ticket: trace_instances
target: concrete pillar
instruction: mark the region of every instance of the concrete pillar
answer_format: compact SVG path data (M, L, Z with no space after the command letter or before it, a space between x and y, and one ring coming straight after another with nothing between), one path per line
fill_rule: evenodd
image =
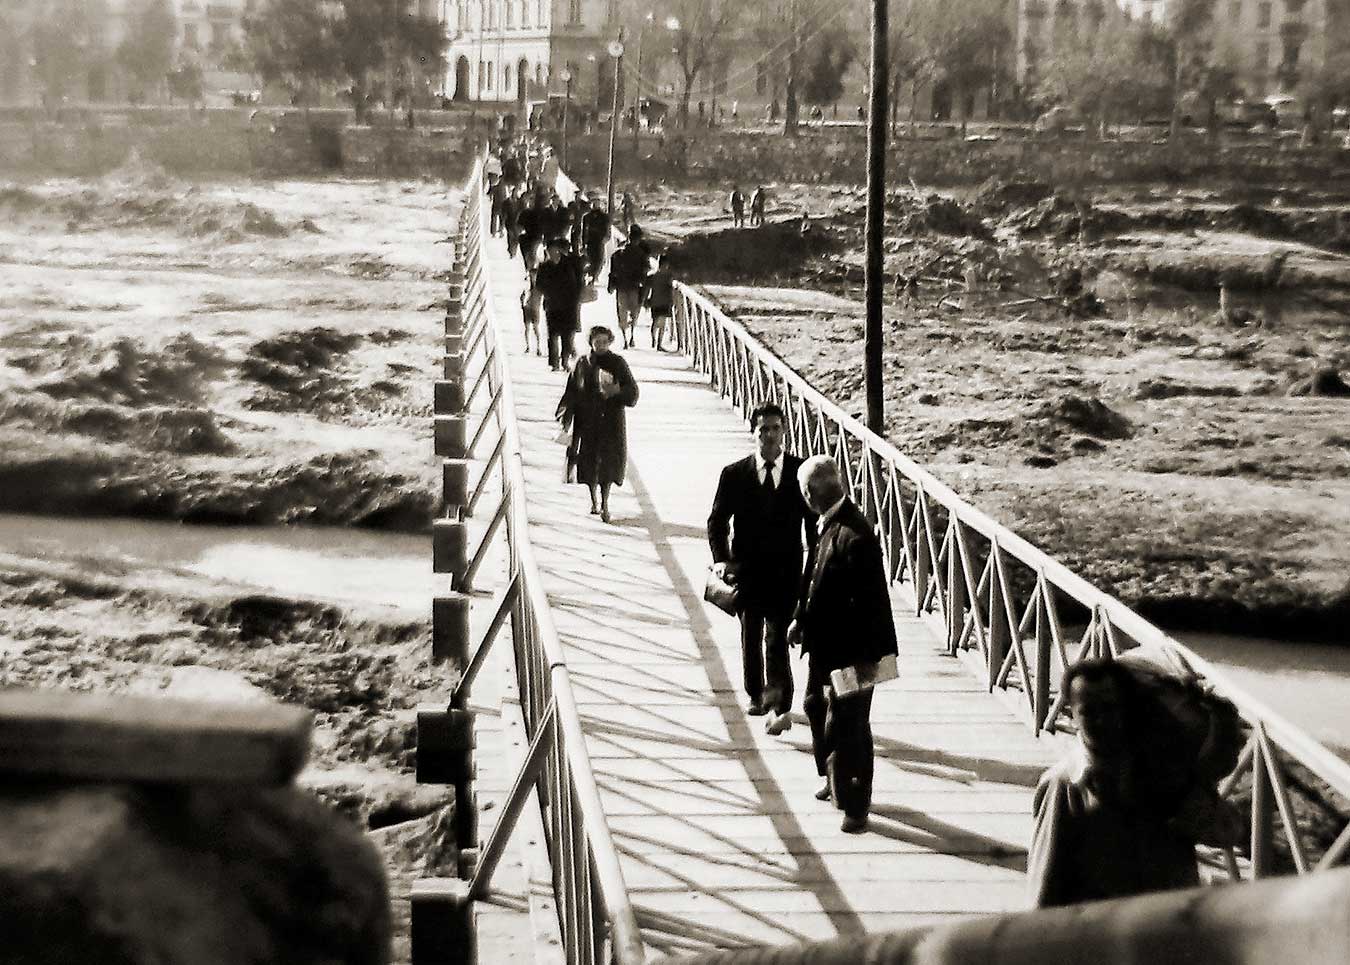
M416 712L417 740L416 779L419 784L449 784L457 787L469 785L472 777L470 769L474 744L473 712L466 710L451 710L440 704L418 705ZM456 811L464 810L457 798Z
M467 457L467 423L464 415L437 415L434 420L434 455L444 458L462 459Z
M432 608L432 663L450 663L461 674L470 661L470 596L458 593L434 598Z
M434 403L433 410L436 415L454 415L461 414L465 408L465 391L462 379L454 376L450 376L445 379L437 381L434 386Z
M477 962L473 903L468 897L469 882L452 878L424 878L413 882L410 897L410 959L418 965L464 965Z
M457 519L438 519L433 522L433 573L450 574L456 584L462 579L467 566L467 524Z
M467 460L446 459L442 466L442 499L447 509L453 514L455 509L466 506L468 501L469 464Z

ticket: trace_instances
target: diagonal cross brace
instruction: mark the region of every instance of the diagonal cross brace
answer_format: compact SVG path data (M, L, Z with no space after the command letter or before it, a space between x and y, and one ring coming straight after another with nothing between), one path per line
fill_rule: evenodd
M463 708L475 680L482 668L497 636L511 613L521 591L521 576L518 570L506 591L497 609L489 626L475 649L452 694L450 702L450 708Z
M506 845L523 809L527 794L532 793L546 762L546 753L551 749L555 739L556 701L550 701L547 711L538 726L525 759L505 802L500 817L484 850L471 882L468 894L469 899L480 899L486 896L493 874L505 851Z
M504 492L501 500L484 536L467 567L454 588L458 592L467 593L472 590L474 576L484 560L488 550L497 531L500 527L507 514L511 497L509 492Z

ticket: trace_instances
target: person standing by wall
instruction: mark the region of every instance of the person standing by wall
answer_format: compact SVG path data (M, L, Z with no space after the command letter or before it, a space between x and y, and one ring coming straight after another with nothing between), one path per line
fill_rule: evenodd
M609 497L612 486L624 484L627 454L625 409L637 405L639 389L625 360L611 349L614 334L605 326L595 326L588 331L590 353L578 360L569 376L563 395L554 414L565 429L571 428L572 440L568 448L569 480L575 472L575 481L589 487L591 500L590 513L610 522Z
M734 228L743 228L745 224L745 197L738 184L735 184L729 196L729 207L732 215Z
M750 716L770 715L765 728L775 735L789 729L794 686L789 657L787 631L802 579L803 541L815 543L816 519L795 482L802 459L784 451L786 423L782 408L770 403L756 407L750 417L756 445L754 453L723 468L706 527L716 575L738 586L744 682Z
M845 814L840 830L857 834L866 829L871 802L874 756L870 723L871 687L845 697L834 693L829 677L833 670L874 662L897 651L897 641L881 547L870 522L849 498L836 461L817 455L801 465L797 476L803 498L818 518L819 537L811 555L796 612L788 631L789 644L799 642L808 658L808 678L803 706L810 724L817 771L827 782L815 795L820 800L831 799Z

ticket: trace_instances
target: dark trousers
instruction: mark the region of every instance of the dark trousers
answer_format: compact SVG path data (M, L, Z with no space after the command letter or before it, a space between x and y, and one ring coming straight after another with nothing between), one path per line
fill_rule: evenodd
M829 673L810 661L804 707L810 725L813 750L818 774L828 778L833 803L851 817L865 817L870 809L874 767L874 760L870 713L873 691L869 689L853 696L837 698L829 688Z
M745 691L750 700L775 713L787 713L791 709L794 690L786 632L791 613L783 609L768 609L752 606L740 611L740 621Z
M577 328L570 318L561 323L553 318L546 318L549 363L551 367L560 365L567 367L576 356L574 336Z

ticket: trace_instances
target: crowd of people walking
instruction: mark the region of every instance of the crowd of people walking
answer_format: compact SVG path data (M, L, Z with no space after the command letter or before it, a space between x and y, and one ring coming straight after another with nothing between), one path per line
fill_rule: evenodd
M875 765L870 718L874 687L842 685L841 671L862 679L899 652L887 573L878 536L833 458L789 452L786 413L769 401L751 411L752 452L721 470L707 523L711 578L732 589L739 629L746 711L776 737L791 729L795 693L790 651L798 647L807 660L802 702L816 771L823 781L815 796L842 811L841 831L857 834L868 828ZM1123 660L1078 662L1060 684L1066 709L1076 725L1072 754L1044 774L1036 791L1029 869L1033 905L1048 907L1198 884L1196 845L1233 846L1244 832L1240 818L1217 795L1217 782L1235 766L1242 742L1234 707L1177 672ZM673 279L663 257L653 253L626 194L621 209L622 243L608 252L614 226L602 203L579 188L564 204L551 149L518 142L487 161L492 233L504 236L511 257L520 257L528 279L521 301L527 349L542 355L539 322L543 320L550 370L567 373L555 414L567 439L565 479L589 487L591 513L611 522L610 491L625 481L628 449L626 410L639 402L639 387L608 326L590 326L585 354L575 352L583 303L592 300L601 277L614 298L621 349L637 349L637 327L644 308L651 314L651 347L662 352L675 304ZM737 185L728 201L736 228L745 223L747 200ZM765 191L758 187L749 201L751 225L763 224Z

